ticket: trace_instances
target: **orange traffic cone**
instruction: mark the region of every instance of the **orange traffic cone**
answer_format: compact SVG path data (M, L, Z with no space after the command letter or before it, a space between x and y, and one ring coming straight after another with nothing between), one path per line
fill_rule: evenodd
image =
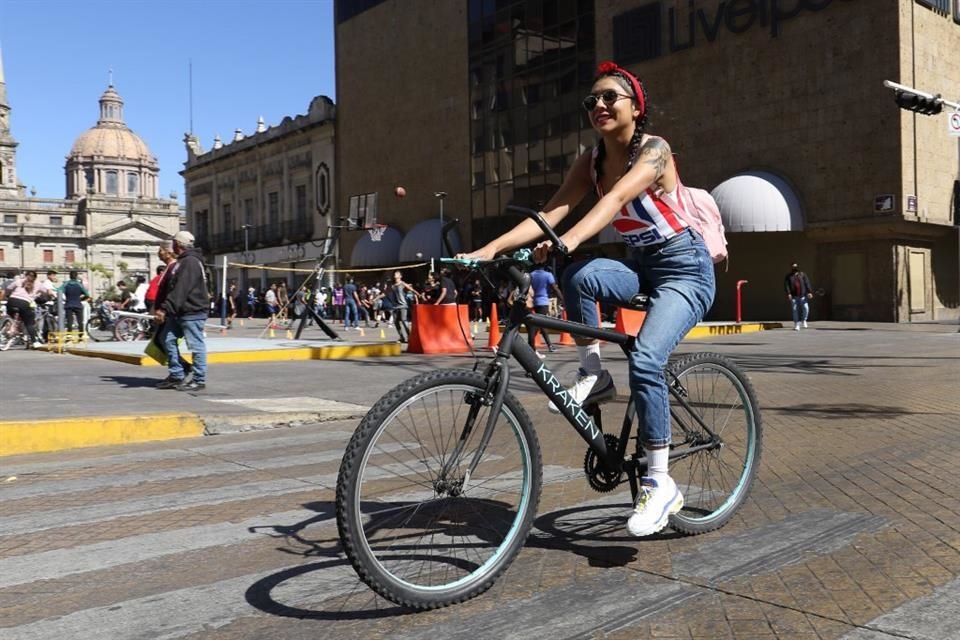
M496 304L492 304L490 314L490 326L487 349L495 350L499 344L500 336L499 323Z
M575 346L575 342L569 332L563 331L560 335L558 342L560 345L567 346ZM567 320L567 314L565 310L562 313L563 320Z

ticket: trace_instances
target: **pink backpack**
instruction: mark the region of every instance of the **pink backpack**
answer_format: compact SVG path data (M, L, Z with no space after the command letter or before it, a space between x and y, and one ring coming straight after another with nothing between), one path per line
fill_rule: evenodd
M682 204L686 203L686 207L680 206L664 193L660 198L682 219L703 237L708 251L715 264L728 259L727 243L723 224L718 205L710 193L702 189L688 187L679 183L677 193Z

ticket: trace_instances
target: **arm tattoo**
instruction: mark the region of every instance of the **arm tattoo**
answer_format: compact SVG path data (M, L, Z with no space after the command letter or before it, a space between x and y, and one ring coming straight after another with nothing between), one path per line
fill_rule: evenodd
M669 146L662 138L652 137L641 147L639 160L655 168L656 180L663 176L671 153Z

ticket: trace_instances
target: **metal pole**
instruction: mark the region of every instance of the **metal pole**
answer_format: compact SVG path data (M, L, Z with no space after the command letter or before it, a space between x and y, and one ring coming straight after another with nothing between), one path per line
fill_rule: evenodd
M227 255L224 253L222 263L221 295L221 326L226 326L226 316L227 312L226 305L227 289L226 291L227 275Z
M434 192L434 196L439 199L440 203L440 240L439 257L444 258L443 226L444 210L444 200L447 196L447 193L443 191Z
M741 293L742 285L748 283L748 280L738 280L736 284L736 321L738 324L742 322L742 295Z

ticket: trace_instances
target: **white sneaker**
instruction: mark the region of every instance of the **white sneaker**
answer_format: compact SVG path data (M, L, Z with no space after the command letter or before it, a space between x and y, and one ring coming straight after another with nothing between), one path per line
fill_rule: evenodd
M640 493L633 513L628 520L627 528L630 535L638 537L647 536L657 533L666 527L670 515L679 512L683 505L683 498L681 493L672 478L667 476L662 485L652 478L644 476L641 480Z
M808 324L806 320L805 319L802 323L802 328L806 329L807 327L808 329Z
M545 355L538 351L535 351L536 355L539 358L537 359L543 360L545 359Z
M616 389L613 381L608 371L602 370L597 374L588 374L583 368L578 369L576 382L565 391L581 406L589 399L594 402L599 402L611 399L616 396ZM559 415L560 409L551 401L548 406L548 411Z
M794 324L794 331L800 331L800 323L798 322Z

